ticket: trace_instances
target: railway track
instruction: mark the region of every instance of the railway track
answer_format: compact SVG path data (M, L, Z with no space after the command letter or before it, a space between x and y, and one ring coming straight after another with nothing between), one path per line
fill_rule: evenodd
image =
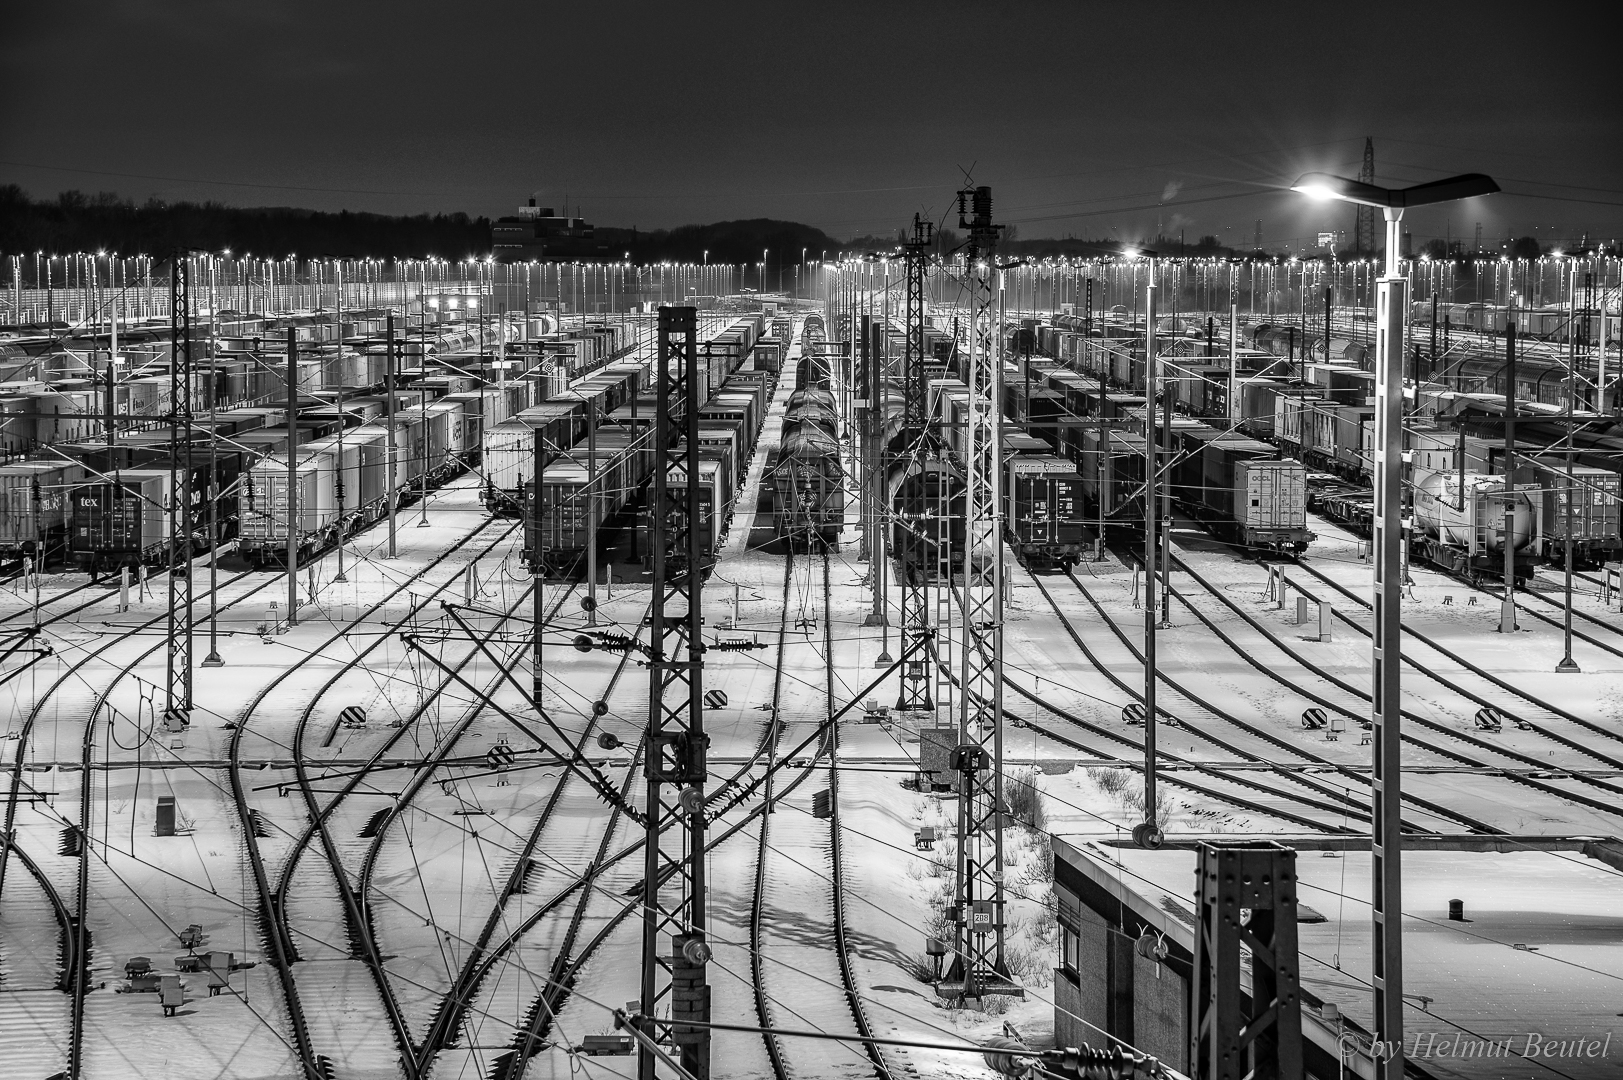
M93 719L101 713L110 695L122 680L133 675L137 667L166 645L161 639L128 662L88 703L81 745L79 814L78 824L67 826L73 832L67 841L77 852L77 882L71 960L74 977L72 984L73 1005L68 1076L83 1076L87 999L91 986L91 934L89 926L91 849L94 839L91 827L94 795L93 762L98 725ZM57 690L92 660L126 638L114 638L88 654L45 693L30 714L25 730L31 731L45 703L58 695ZM220 606L220 611L236 606L275 582L266 580ZM167 621L167 614L141 625L142 630ZM224 584L233 584L251 575L241 574ZM19 741L18 776L20 770L23 739Z
M758 829L755 873L751 897L747 936L751 991L758 1024L763 1029L762 1042L774 1080L788 1080L782 1044L770 1030L775 1022L772 1002L766 988L763 942L766 876L763 871L770 850L769 839L773 814L762 816ZM782 726L778 719L782 703L784 652L788 634L788 611L793 579L793 552L786 554L776 658L768 717L757 752L773 756L780 741ZM768 773L761 797L769 804L776 796L776 775ZM806 774L801 774L793 782L801 782Z
M1543 591L1522 587L1515 592L1517 609L1539 622L1557 629L1564 629L1562 620L1531 607L1526 603L1528 596L1564 612L1567 604L1548 595ZM1427 565L1424 569L1444 576L1468 588L1493 598L1502 604L1504 592L1483 582L1473 582L1449 573L1443 568ZM1623 637L1623 629L1575 606L1571 610L1574 619L1600 628L1615 636ZM1623 658L1623 648L1599 639L1575 627L1572 637L1611 655ZM1319 519L1315 525L1330 529L1348 530L1326 519ZM1575 579L1586 581L1599 588L1600 583L1597 579L1575 572Z
M16 1075L46 1077L59 1070L67 1055L72 1023L72 1000L62 992L72 990L73 912L42 868L21 846L14 853L36 888L27 891L14 882L6 905L5 978L0 990L0 1051L8 1071ZM15 842L0 834L0 848L12 848Z
M18 733L11 769L4 835L15 839L17 809L22 801L27 752L48 701L56 703L60 712L63 689L76 679L86 684L74 694L68 709L86 717L81 741L79 819L76 825L69 820L64 831L65 843L76 844L78 856L74 904L69 912L60 887L50 881L41 863L27 857L22 848L14 843L0 844L0 892L4 888L9 860L14 851L30 870L63 909L62 987L72 995L66 1053L69 1076L81 1076L86 996L90 989L91 935L88 927L90 831L94 771L91 767L97 725L92 718L99 715L113 689L165 643L161 639L119 667L111 680L99 692L83 672L128 638L124 635L110 638L80 656L35 698ZM136 632L150 630L167 621L168 612L132 627ZM98 602L94 600L73 611L59 613L39 625L45 627ZM262 585L226 602L222 610L249 599ZM240 573L218 584L221 591L251 576Z
M289 882L303 852L317 836L324 837L329 866L342 893L349 873L332 848L324 820L340 803L342 795L323 807L316 806L303 756L304 738L315 702L301 713L291 739L272 741L289 749L296 766L295 781L308 809L309 824L287 852L278 884L273 889L259 842L267 821L251 804L243 774L243 743L254 715L270 695L302 667L411 587L412 579L404 580L318 647L281 672L254 697L239 715L229 741L228 772L246 856L254 877L261 940L278 975L304 1070L315 1075L332 1068L331 1058L316 1051L291 966L302 958L288 915ZM352 947L357 947L378 985L383 987L382 963L370 934L357 934L357 912L346 903L344 927ZM486 522L430 561L417 577L441 565L474 541L493 523ZM408 609L392 629L406 625L455 580L453 575ZM381 634L354 657L321 689L323 693L346 671L358 665L387 638ZM373 763L384 757L410 727L402 724L371 759ZM480 553L489 554L515 531L517 526L509 526ZM370 770L370 764L351 774L348 790L353 790ZM402 1031L394 1026L399 1011L387 1008L397 1041ZM411 1052L408 1033L402 1057Z
M791 724L818 732L812 763L781 786L769 774L763 799L778 810L762 815L756 840L748 938L751 989L761 1027L807 1027L828 1031L850 1025L863 1040L873 1035L849 958L838 781L838 725L830 722L835 709L829 560L827 554L807 560L822 571L819 606L823 648L796 679L822 670L820 701L784 702L782 692L788 655L780 646L767 738L778 741ZM778 1079L873 1076L888 1080L893 1074L879 1049L870 1042L861 1051L841 1042L807 1041L789 1045L770 1033L762 1035L774 1077ZM822 947L821 927L799 925L821 910L827 910L835 956ZM826 826L811 812L815 793L808 789L819 781L825 782L829 809ZM782 641L786 641L794 555L786 560ZM828 869L824 871L789 855L827 850Z
M1545 781L1553 769L1549 763L1451 727L1406 708L1401 714L1408 723L1402 733L1404 741L1439 757L1474 769L1495 772L1515 783L1561 799L1568 799L1615 816L1617 805ZM1256 633L1274 650L1327 684L1368 706L1369 688L1355 686L1302 653L1196 571L1186 560L1179 559L1179 567ZM1416 735L1416 728L1459 742L1500 761L1485 760ZM1356 720L1363 718L1324 695L1315 695L1315 700ZM1598 783L1603 790L1614 790L1615 786L1576 774L1573 781ZM1255 651L1240 646L1236 650L1254 664L1260 661ZM1295 692L1307 695L1309 690L1300 682L1289 683Z
M1199 709L1249 735L1265 746L1281 750L1296 758L1297 762L1281 762L1277 758L1235 743L1195 724L1187 714L1177 715L1158 707L1157 712L1164 715L1181 730L1189 730L1241 760L1271 766L1278 776L1310 793L1297 797L1301 805L1324 812L1338 812L1349 818L1367 822L1369 818L1368 802L1353 799L1349 792L1318 781L1302 771L1302 766L1311 766L1341 773L1363 786L1368 779L1345 769L1338 763L1256 727L1158 668L1157 677L1160 682ZM1143 666L1143 655L1092 595L1072 573L1066 575L1090 605L1099 619L1108 626L1139 667ZM1074 635L1074 629L1069 618L1050 596L1051 606ZM1142 702L1142 695L1113 677L1119 688ZM1413 821L1404 821L1404 828L1414 832L1429 832Z
M437 1001L419 1049L419 1068L426 1073L441 1053L456 1046L466 1024L496 1017L495 1001L507 999L498 986L485 995L486 981L500 963L499 983L507 973L508 961L523 946L532 925L510 930L497 941L501 929L526 923L522 912L510 910L515 901L532 891L533 884L559 868L583 877L601 862L619 821L620 806L610 805L610 820L596 846L590 843L590 834L573 828L603 808L599 794L586 785L572 782L573 773L563 770L516 853L476 937L466 944L466 953L446 992ZM517 1054L543 1041L547 1035L540 1023L557 1003L544 1002L513 1021L517 1033L511 1053ZM596 733L601 714L596 709L586 710L587 722L566 752L579 759ZM597 701L610 703L636 645L625 650ZM571 888L543 906L546 916L576 890ZM531 969L526 957L519 960L515 974L520 982ZM627 770L627 780L634 776L641 750L639 743ZM580 866L559 867L566 854L580 856ZM373 850L381 850L382 829ZM522 1065L515 1061L505 1067L522 1070ZM619 794L624 800L629 792L623 787ZM634 641L640 637L639 629L631 634Z
M1501 692L1500 696L1490 697L1441 674L1433 667L1416 658L1411 650L1405 650L1403 661L1412 669L1479 707L1492 707L1521 729L1533 731L1553 742L1598 761L1609 768L1623 769L1623 759L1599 747L1605 744L1617 744L1623 749L1623 736L1557 705L1536 698L1410 624L1404 624L1405 634ZM1366 611L1373 610L1370 603L1310 563L1302 562L1297 565L1314 578ZM1559 718L1599 738L1599 745L1584 742L1556 729L1549 717ZM1339 609L1335 614L1343 623L1367 638L1371 631L1360 622ZM1318 599L1305 590L1298 581L1295 586L1311 599ZM1510 705L1506 698L1524 703L1519 705Z

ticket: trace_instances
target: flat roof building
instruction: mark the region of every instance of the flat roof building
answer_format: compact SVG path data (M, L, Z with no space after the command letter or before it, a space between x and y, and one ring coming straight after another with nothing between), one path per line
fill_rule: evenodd
M1549 1076L1586 1080L1623 1076L1623 906L1617 902L1623 843L1586 837L1407 836L1403 855L1405 1050L1409 1076L1484 1079ZM1062 950L1055 986L1055 1043L1105 1045L1109 1035L1188 1073L1190 984L1196 926L1196 852L1192 843L1148 851L1111 839L1074 838L1053 843ZM1296 850L1301 1018L1307 1076L1329 1079L1372 1076L1370 853L1367 838L1271 837Z
M520 207L516 215L499 218L492 225L493 251L495 260L508 263L529 262L565 262L603 259L606 250L596 237L595 227L584 219L556 215L552 207L539 207L532 197L526 206Z

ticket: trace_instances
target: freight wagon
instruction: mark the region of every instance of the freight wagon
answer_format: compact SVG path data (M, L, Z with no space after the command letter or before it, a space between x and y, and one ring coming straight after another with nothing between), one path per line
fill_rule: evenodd
M1540 552L1549 563L1565 563L1569 535L1575 564L1584 567L1598 567L1616 558L1623 549L1623 538L1620 533L1620 477L1616 471L1574 464L1570 473L1564 461L1551 458L1535 462L1533 469L1540 490Z
M67 556L76 565L93 573L143 565L166 564L173 539L170 526L170 501L176 478L191 497L181 525L194 551L207 550L234 537L238 520L238 488L244 456L236 449L223 449L213 456L204 448L194 448L191 471L173 470L167 461L155 461L143 468L116 467L107 471L84 469L82 480L68 487ZM211 489L215 503L212 515L209 510Z
M1513 569L1518 582L1531 579L1541 547L1541 488L1513 481L1507 504L1506 477L1467 473L1463 478L1452 472L1439 473L1416 470L1414 477L1414 510L1413 551L1422 559L1474 584L1481 579L1504 579L1504 549L1508 544L1513 550Z
M16 560L26 556L33 557L40 566L63 550L70 517L70 491L86 475L83 466L73 461L29 461L0 466L0 560Z
M1018 558L1030 569L1065 569L1079 562L1087 539L1082 517L1083 501L1082 479L1074 465L1063 458L1044 454L1023 454L1009 458L1005 486L1006 522L1011 543Z
M1219 536L1252 549L1301 553L1315 536L1306 526L1306 468L1298 461L1280 460L1273 446L1246 437L1217 430L1192 421L1174 418L1170 443L1174 453L1169 473L1172 497L1190 514Z
M456 413L419 405L396 413L393 421L395 448L392 488L388 456L389 420L383 419L346 430L341 439L335 434L307 440L302 437L295 451L292 480L286 448L256 462L245 476L239 501L239 551L254 566L285 565L291 532L298 561L320 553L367 524L386 515L391 499L396 506L406 505L460 473L465 466L449 449ZM290 513L288 492L294 493Z

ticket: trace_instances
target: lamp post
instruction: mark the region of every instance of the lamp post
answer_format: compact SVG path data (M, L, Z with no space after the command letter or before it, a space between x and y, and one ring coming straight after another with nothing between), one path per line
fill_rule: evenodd
M1401 614L1402 366L1406 282L1400 267L1401 221L1405 208L1464 199L1500 190L1485 174L1467 174L1396 191L1322 173L1307 173L1291 187L1314 198L1343 200L1382 209L1385 218L1386 272L1379 281L1375 329L1376 410L1374 441L1374 508L1372 546L1375 590L1372 690L1372 976L1375 1043L1384 1053L1373 1065L1378 1080L1401 1080L1404 1075L1401 910Z
M1578 258L1572 258L1570 269L1567 383L1565 398L1566 417L1565 493L1558 502L1563 514L1562 528L1565 537L1564 566L1565 598L1563 626L1564 634L1564 656L1555 669L1557 673L1578 673L1581 669L1572 656L1573 505L1576 495L1574 471L1573 413L1577 391L1578 329ZM1509 550L1513 533L1511 527L1514 504L1511 462L1507 458L1506 471L1505 547Z

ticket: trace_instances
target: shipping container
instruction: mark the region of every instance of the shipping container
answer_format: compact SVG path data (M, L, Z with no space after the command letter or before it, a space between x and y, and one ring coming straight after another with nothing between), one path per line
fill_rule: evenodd
M167 552L170 520L169 509L171 474L166 470L120 470L111 481L88 481L70 489L69 554L75 561L93 570L155 560Z
M290 485L294 494L291 519L301 550L314 538L335 524L337 517L335 478L328 454L309 458L301 455L290 484L289 467L285 456L273 457L260 462L249 471L239 509L239 538L244 556L255 562L274 560L285 550L289 535L290 513L288 495Z
M0 466L0 555L9 558L43 549L47 554L64 543L70 515L70 490L85 479L85 469L76 462L29 461Z
M1623 544L1620 519L1620 477L1616 471L1574 464L1570 471L1563 460L1553 457L1538 461L1534 468L1542 493L1542 536L1547 560L1563 563L1570 535L1576 564L1587 566L1599 565L1616 557Z

